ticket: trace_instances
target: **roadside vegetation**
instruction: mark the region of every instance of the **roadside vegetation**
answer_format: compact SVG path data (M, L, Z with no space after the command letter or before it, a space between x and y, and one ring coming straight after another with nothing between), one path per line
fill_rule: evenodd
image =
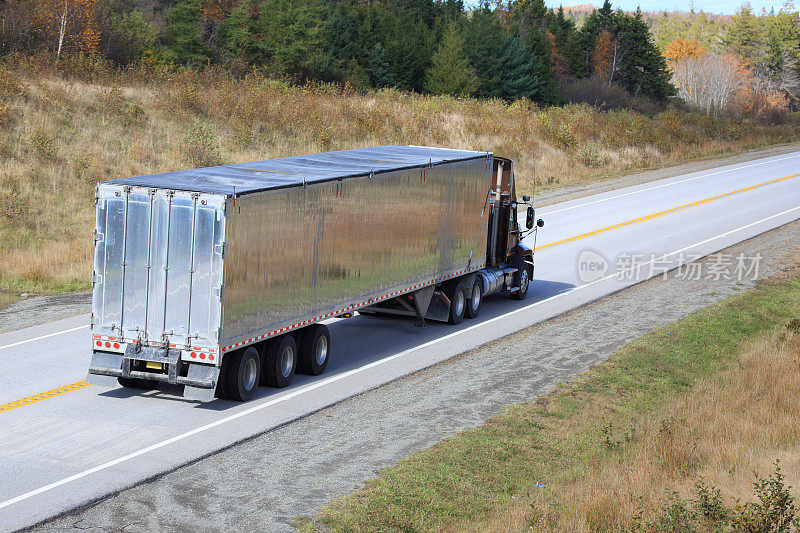
M797 401L800 391L800 278L796 269L792 275L764 282L755 288L656 331L623 347L611 359L532 404L513 405L475 430L467 430L382 471L359 492L327 507L318 517L298 522L300 528L342 531L513 531L532 530L618 532L765 531L800 531L800 405Z

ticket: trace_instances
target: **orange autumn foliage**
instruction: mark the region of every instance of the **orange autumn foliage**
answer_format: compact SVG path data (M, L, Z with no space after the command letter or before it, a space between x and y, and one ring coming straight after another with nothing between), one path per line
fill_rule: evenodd
M666 46L663 55L669 61L676 62L700 57L706 53L706 49L697 41L692 39L687 39L677 38Z
M613 74L614 62L614 58L616 51L616 42L610 31L604 30L598 34L592 56L592 65L595 73L603 82L610 83Z
M99 0L35 0L32 12L32 26L44 36L47 47L59 54L73 52L92 54L99 52L100 32L98 20L99 14Z
M569 75L569 66L557 47L555 35L549 30L545 30L545 36L547 40L551 58L552 65L555 72L564 76Z
M204 0L201 9L202 14L205 20L213 22L220 23L228 16L233 9L234 0Z

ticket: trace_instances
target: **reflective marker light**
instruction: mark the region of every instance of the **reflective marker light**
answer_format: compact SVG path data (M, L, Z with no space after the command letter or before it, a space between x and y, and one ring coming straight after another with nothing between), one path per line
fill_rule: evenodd
M113 346L114 346L115 349L119 349L120 347L119 343L117 343L115 342Z
M208 358L209 358L210 361L213 361L214 360L214 356L213 354L209 354Z
M98 347L102 347L102 342L98 340L97 342L96 340L96 344Z
M110 348L111 344L110 342L105 342L105 346L106 348Z
M191 352L191 354L190 354L192 358L196 358L196 354L197 355L195 352Z
M205 359L205 354L201 352L199 355L200 359Z

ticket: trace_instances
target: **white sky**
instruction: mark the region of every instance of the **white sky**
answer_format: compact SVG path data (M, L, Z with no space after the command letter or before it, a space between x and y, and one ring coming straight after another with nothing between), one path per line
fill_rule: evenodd
M618 0L612 0L612 6L616 9L620 8L629 11L635 10L637 6L646 11L676 10L683 11L689 11L693 5L696 12L702 10L708 13L731 14L735 13L743 2L736 0L732 1L718 0ZM750 4L755 13L760 13L763 8L769 11L772 7L777 11L784 5L785 1L751 0ZM598 7L602 4L602 0L581 2L580 0L545 0L546 4L551 7L565 6L590 3Z

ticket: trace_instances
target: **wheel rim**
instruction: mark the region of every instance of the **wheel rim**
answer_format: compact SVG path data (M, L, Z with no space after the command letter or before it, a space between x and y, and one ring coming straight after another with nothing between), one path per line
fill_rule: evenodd
M471 307L473 311L477 311L480 305L482 296L482 291L480 285L476 284L473 286L471 302Z
M280 365L282 377L288 377L290 374L293 366L294 360L294 352L291 347L287 346L282 353Z
M245 390L252 390L255 385L258 378L257 366L256 362L254 358L249 358L245 364L243 379L243 383Z
M460 316L464 310L464 294L462 290L458 290L455 296L455 301L453 302L455 314L456 316Z
M327 358L328 348L328 341L326 336L321 335L318 340L315 349L315 355L316 363L321 366Z
M524 293L526 292L528 287L529 281L527 269L525 269L524 271L523 269L521 276L520 290L523 294Z

